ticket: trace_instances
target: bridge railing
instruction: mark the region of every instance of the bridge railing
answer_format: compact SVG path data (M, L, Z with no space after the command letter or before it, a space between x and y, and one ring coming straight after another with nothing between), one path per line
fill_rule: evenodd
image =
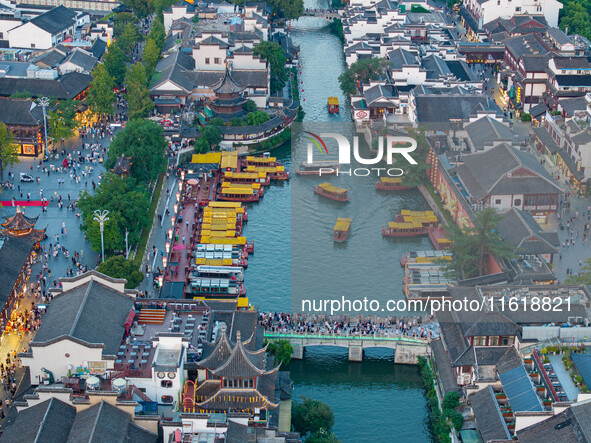
M361 341L365 340L382 341L395 341L424 344L429 342L429 338L411 337L406 337L399 334L392 333L378 334L351 334L319 333L313 334L311 333L303 334L287 332L269 332L265 331L264 336L266 338L283 339L318 339L349 340L357 340Z

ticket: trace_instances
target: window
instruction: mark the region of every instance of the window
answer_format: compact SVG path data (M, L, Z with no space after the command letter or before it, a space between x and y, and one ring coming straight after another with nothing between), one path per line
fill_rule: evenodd
M161 380L161 387L166 388L171 388L172 386L172 381L170 380Z
M517 13L521 11L521 7L516 7L515 10L516 14Z
M501 203L501 199L495 199L495 203L496 205L500 205Z
M480 336L476 336L478 337L474 337L474 346L484 346L486 342L486 337Z
M172 396L171 396L166 395L161 397L162 403L173 403L174 399Z
M221 64L221 62L220 58L214 58L214 64Z
M521 199L515 199L514 202L514 206L521 206Z
M489 339L489 346L497 346L499 342L499 338L496 336L490 336Z
M206 65L210 64L210 59L209 58L205 58L205 63Z
M31 43L31 48L35 48L35 44L33 43Z

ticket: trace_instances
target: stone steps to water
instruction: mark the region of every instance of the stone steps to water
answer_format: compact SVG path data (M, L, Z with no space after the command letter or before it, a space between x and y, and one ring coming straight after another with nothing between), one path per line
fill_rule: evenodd
M166 310L162 309L141 309L140 314L138 321L139 324L163 324L166 314Z

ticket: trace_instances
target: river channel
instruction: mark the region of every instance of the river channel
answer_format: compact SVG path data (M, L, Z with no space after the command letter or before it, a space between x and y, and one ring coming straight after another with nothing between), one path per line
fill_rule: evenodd
M395 365L390 351L376 349L366 353L363 363L348 363L346 348L306 349L306 357L300 361L291 361L290 370L294 385L294 400L307 396L327 402L335 413L335 433L342 442L427 442L432 440L428 427L428 411L418 368L413 366ZM362 216L356 218L346 247L333 246L332 229L337 216L347 216L337 205L324 205L313 193L306 204L298 206L299 216L310 220L307 241L316 248L312 262L331 261L338 264L341 273L332 280L327 279L315 289L324 293L336 285L343 285L343 278L349 290L360 291L371 281L373 291L384 298L402 298L402 269L398 261L403 253L411 250L430 249L428 239L419 238L391 241L382 238L380 228L401 209L427 209L426 202L416 190L394 194L377 194L372 179L368 177L355 183L354 197L368 204ZM247 238L255 242L255 254L250 257L245 283L249 300L262 311L290 311L292 307L291 294L292 260L292 194L298 184L293 180L300 158L292 162L291 147L288 143L273 152L292 173L292 181L270 185L261 202L249 206L249 221L244 231ZM291 37L300 46L301 100L306 115L305 122L350 121L350 111L338 83L338 77L344 68L344 55L340 41L332 35L322 18L304 17L292 23ZM326 105L327 96L337 96L341 105L339 116L329 116ZM327 0L306 0L306 8L327 8ZM346 248L364 251L356 260L346 261ZM360 271L358 262L364 262L368 265Z

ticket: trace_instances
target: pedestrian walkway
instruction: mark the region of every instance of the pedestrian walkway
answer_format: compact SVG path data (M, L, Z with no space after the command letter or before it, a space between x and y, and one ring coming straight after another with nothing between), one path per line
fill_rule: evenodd
M564 364L561 359L562 359L562 355L561 354L557 355L549 355L548 357L552 366L552 368L556 375L569 401L573 401L577 399L580 389L575 386L571 378L569 373L564 366Z

